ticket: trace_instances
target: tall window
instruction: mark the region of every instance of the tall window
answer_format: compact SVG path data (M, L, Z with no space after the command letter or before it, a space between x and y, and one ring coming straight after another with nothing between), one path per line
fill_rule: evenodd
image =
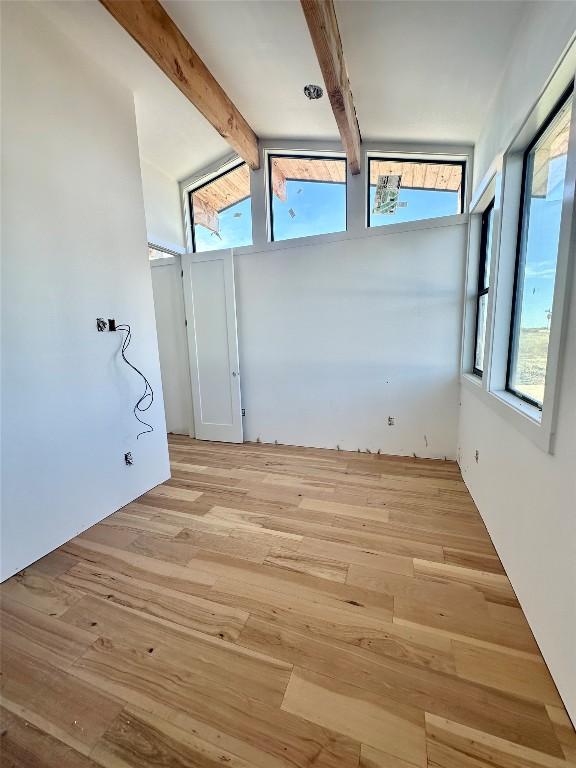
M269 176L271 231L271 239L276 241L322 234L346 231L346 160L341 158L276 155L269 155Z
M520 221L508 368L507 389L541 409L544 398L550 327L553 310L553 299L560 230L561 214L565 177L573 95L570 93L564 97L535 137L524 156L522 206Z
M458 214L464 210L464 162L419 160L415 161L398 158L385 159L374 157L368 157L368 226L373 227Z
M494 198L482 214L478 285L477 299L475 339L473 372L479 376L483 375L487 314L487 309L490 280L490 269L492 242L494 210Z
M241 163L191 191L189 196L194 252L201 252L252 244L252 223L250 189L250 172L246 163Z

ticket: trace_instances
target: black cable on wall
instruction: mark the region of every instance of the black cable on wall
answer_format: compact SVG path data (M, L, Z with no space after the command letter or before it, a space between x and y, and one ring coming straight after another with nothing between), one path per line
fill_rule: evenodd
M153 426L140 418L139 414L148 410L154 402L154 395L153 388L144 374L134 365L128 360L125 353L131 342L132 333L130 324L120 324L115 327L115 331L124 331L126 334L123 339L121 350L121 355L124 362L142 378L145 384L145 390L134 406L133 411L135 417L139 423L147 428L137 434L137 439L144 434L152 433L154 430Z

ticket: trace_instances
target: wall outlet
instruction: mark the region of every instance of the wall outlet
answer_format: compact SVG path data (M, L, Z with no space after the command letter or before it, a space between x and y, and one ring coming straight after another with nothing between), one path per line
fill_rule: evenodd
M126 452L124 455L125 464L128 466L132 466L134 462L133 457L131 452Z
M389 416L388 419L388 426L394 426L395 424L395 417L391 416Z
M104 332L108 331L112 332L116 331L116 322L114 318L105 319L103 318L97 318L96 322L97 332Z

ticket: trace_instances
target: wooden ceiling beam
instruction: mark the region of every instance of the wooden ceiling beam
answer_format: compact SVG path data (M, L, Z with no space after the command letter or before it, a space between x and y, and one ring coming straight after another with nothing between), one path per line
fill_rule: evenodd
M360 149L361 137L344 57L333 0L300 0L305 15L332 108L339 130L343 146L346 152L351 173L357 175L360 171Z
M246 162L252 170L260 167L258 137L169 16L158 0L100 0L101 3L221 135Z

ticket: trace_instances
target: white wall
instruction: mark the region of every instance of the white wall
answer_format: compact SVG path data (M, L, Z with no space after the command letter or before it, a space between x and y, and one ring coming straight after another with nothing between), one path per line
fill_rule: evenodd
M467 388L462 389L459 434L459 455L463 476L487 526L572 719L576 722L576 335L576 282L573 278L567 343L560 383L559 413L553 454L543 452ZM497 151L503 150L533 106L576 26L576 4L537 3L531 7L511 55L509 66L476 150L477 178L481 178ZM474 457L476 449L480 452L477 464Z
M147 233L149 242L179 253L183 252L185 248L181 209L180 192L178 182L165 174L143 158L141 162L142 181Z
M185 319L184 299L181 272L181 260L178 256L151 261L151 268L161 372L165 407L166 425L168 432L187 435L193 434L193 419L188 348Z
M369 450L395 454L456 458L461 298L465 256L466 226L462 223L436 227L419 229L310 244L235 253L242 401L246 411L244 439L333 448ZM388 427L388 416L393 416L396 425Z
M50 24L38 7L24 2L2 2L2 278L2 420L2 579L7 577L170 476L169 471L134 110L132 95L107 77ZM128 355L148 375L158 398L148 414L157 431L136 441L137 426L131 408L142 390L140 380L119 359L120 334L98 334L94 328L97 315L132 323L134 339ZM135 466L124 465L124 452L133 451Z
M516 135L565 48L574 36L576 25L576 2L563 0L539 0L527 4L520 26L512 42L508 64L488 112L489 116L485 123L475 147L474 187L484 175L497 154L504 151Z

